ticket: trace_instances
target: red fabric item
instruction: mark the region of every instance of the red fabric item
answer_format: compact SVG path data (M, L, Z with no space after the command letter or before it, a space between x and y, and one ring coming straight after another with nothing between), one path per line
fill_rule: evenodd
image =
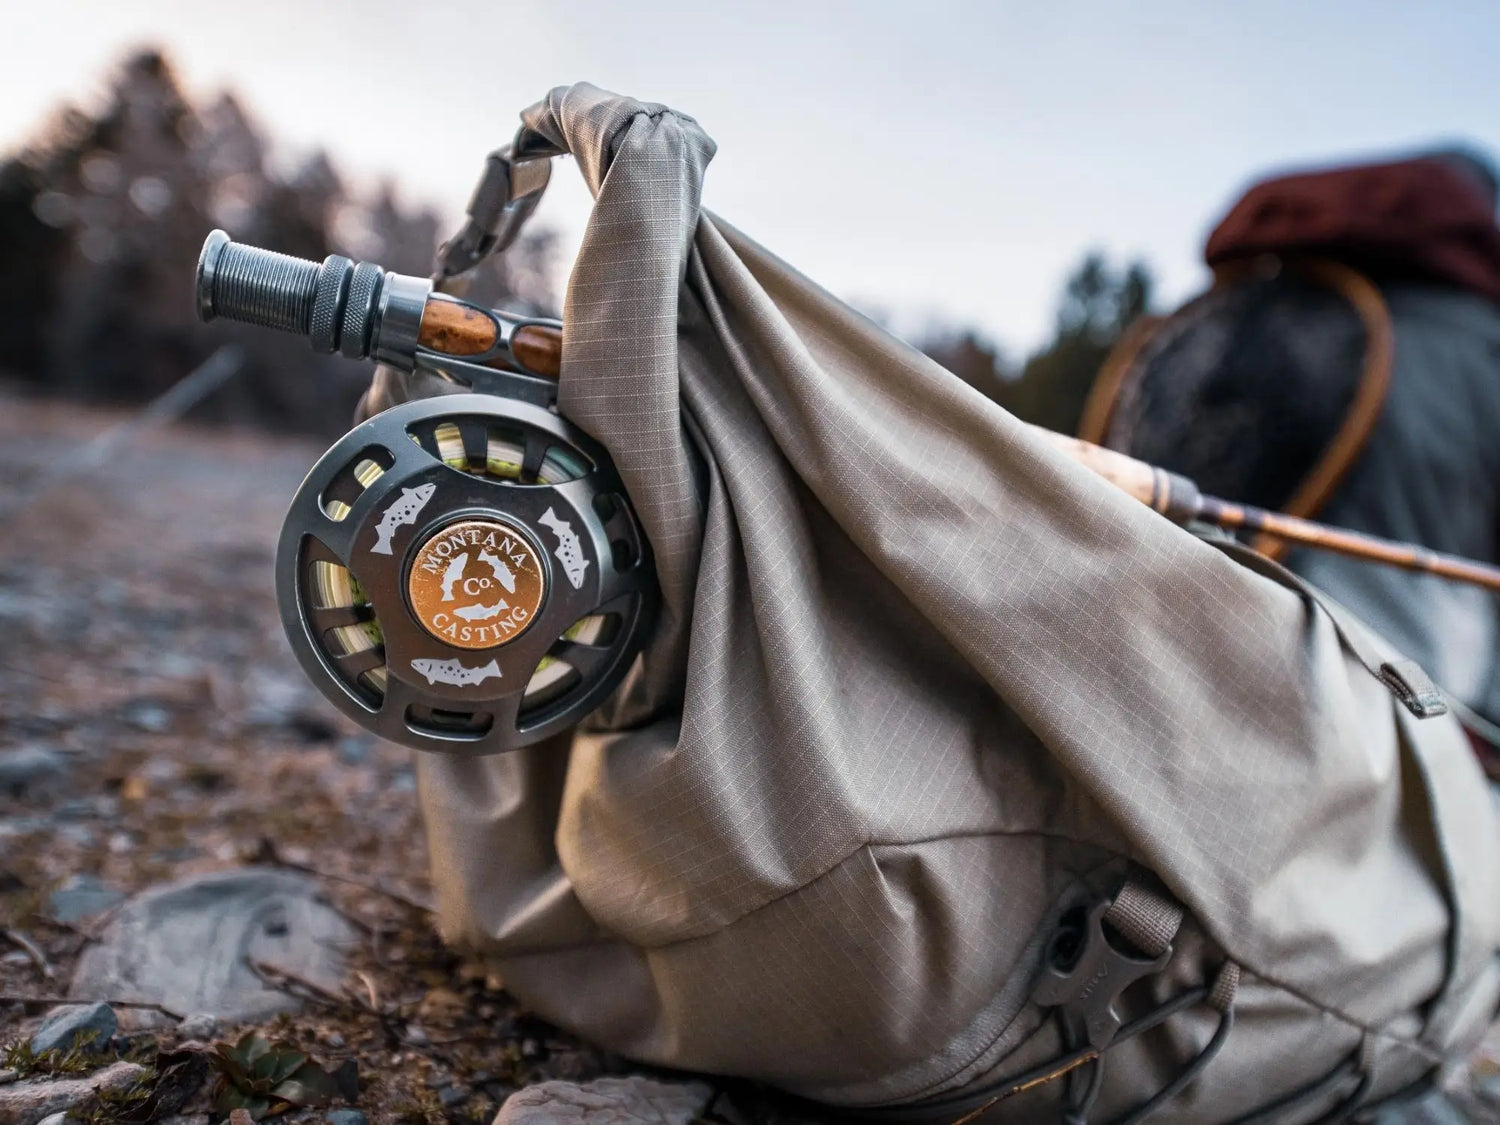
M1415 277L1441 281L1474 291L1500 304L1500 227L1496 224L1493 201L1466 174L1439 159L1421 158L1282 176L1255 185L1238 201L1209 237L1204 255L1210 267L1261 254L1307 254L1332 258L1381 277Z

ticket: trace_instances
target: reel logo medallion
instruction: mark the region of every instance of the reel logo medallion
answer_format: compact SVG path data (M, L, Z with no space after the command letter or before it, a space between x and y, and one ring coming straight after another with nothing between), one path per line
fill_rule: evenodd
M419 549L407 575L407 588L410 605L423 629L447 645L478 651L502 645L520 636L534 620L546 597L546 581L540 560L531 543L512 526L494 519L468 519L446 526L428 538Z

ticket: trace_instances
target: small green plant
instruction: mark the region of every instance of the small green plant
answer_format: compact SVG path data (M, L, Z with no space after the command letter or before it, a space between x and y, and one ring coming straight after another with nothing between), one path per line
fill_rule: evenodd
M441 1101L433 1090L419 1087L395 1106L393 1110L396 1121L403 1125L446 1125L447 1115Z
M323 1106L341 1098L352 1103L358 1095L358 1068L354 1060L347 1060L331 1073L291 1044L269 1041L252 1029L233 1044L215 1043L210 1056L211 1065L218 1071L214 1091L214 1108L221 1116L241 1107L257 1120L278 1114L294 1107Z
M94 1033L80 1031L67 1051L56 1049L33 1053L29 1042L23 1039L6 1047L0 1057L0 1069L15 1070L20 1077L74 1075L92 1072L97 1066L100 1052L93 1049Z
M136 1125L158 1119L149 1110L156 1078L155 1071L147 1070L135 1083L120 1089L98 1091L79 1119L82 1125Z

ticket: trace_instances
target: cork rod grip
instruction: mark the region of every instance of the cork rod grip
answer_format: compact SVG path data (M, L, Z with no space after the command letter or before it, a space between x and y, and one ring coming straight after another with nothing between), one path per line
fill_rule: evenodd
M1031 431L1061 453L1080 463L1139 501L1179 523L1199 520L1225 529L1251 531L1261 537L1456 580L1500 592L1500 569L1490 564L1438 553L1413 544L1396 542L1200 494L1196 486L1184 477L1079 439L1034 427Z
M1030 426L1031 432L1061 453L1094 472L1124 492L1174 521L1184 522L1198 516L1199 494L1192 482L1180 476L1113 450L1036 426Z
M445 296L435 295L427 299L418 336L419 345L430 350L461 357L481 354L493 348L498 338L497 323L489 313L474 306ZM560 372L562 337L560 329L544 324L530 323L519 325L510 336L510 352L529 372L556 378Z

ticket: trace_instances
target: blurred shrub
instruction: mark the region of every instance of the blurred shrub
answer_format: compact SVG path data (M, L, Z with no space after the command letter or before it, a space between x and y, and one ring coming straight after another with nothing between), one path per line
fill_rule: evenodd
M440 232L437 216L428 209L403 207L389 183L368 200L356 198L321 151L284 174L273 170L267 141L231 93L200 107L189 102L164 56L147 49L128 58L114 77L102 110L94 115L69 106L57 112L32 143L0 163L0 369L32 392L130 404L164 391L223 342L237 340L250 356L246 370L197 411L205 419L333 435L346 429L369 370L345 360L314 355L305 340L222 322L198 324L192 304L192 278L204 235L217 225L237 239L315 260L335 251L418 276L429 272ZM491 262L473 292L495 301L537 312L551 311L551 236L538 230L513 250L507 263Z
M934 333L917 345L926 354L1024 420L1064 433L1075 433L1089 388L1106 356L1134 320L1150 310L1153 280L1144 264L1135 260L1120 270L1112 269L1100 253L1088 253L1065 281L1052 340L1028 358L1019 371L1008 367L1001 352L972 331Z

